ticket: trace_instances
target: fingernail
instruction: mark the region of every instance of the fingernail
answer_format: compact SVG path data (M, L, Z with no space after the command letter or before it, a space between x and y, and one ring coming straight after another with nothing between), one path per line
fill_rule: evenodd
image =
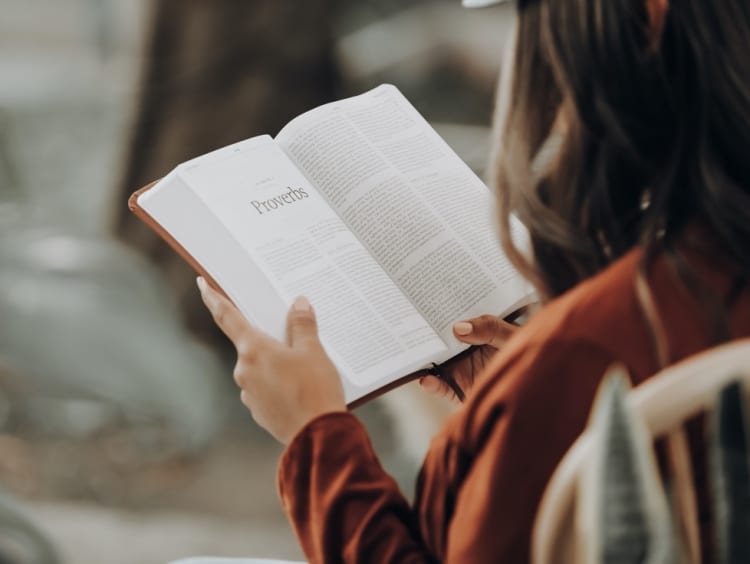
M305 296L300 296L295 299L293 306L293 310L301 312L306 312L311 310L311 305Z
M468 322L459 322L453 325L454 332L458 335L462 335L463 336L471 334L473 330L472 324Z
M207 289L207 284L204 278L200 276L195 280L200 291L203 292Z

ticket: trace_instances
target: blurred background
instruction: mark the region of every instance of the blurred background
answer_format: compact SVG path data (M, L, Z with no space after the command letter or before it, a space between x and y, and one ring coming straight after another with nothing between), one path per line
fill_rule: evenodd
M361 92L383 82L395 83L478 174L485 168L494 90L503 46L509 31L512 7L464 11L457 0L0 0L0 369L0 563L160 563L188 555L302 557L275 497L275 467L281 448L255 425L240 403L230 375L234 356L200 304L192 270L126 211L127 195L188 158L254 135L277 132L290 118L322 103ZM407 386L359 409L383 462L409 495L429 437L449 408Z

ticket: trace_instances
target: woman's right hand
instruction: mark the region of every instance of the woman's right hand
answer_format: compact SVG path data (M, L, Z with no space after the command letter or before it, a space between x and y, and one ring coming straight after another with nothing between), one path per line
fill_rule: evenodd
M441 368L447 375L452 376L468 398L476 376L480 373L497 351L519 327L505 321L501 318L491 315L483 315L476 318L458 322L453 327L453 333L458 340L475 346L468 354L464 354L443 364ZM458 401L450 387L436 376L428 375L419 380L420 386L429 393L449 396Z

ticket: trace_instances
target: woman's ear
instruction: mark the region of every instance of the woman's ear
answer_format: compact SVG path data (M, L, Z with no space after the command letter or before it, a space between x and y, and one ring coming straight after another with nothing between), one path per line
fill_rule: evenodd
M669 7L669 0L645 0L649 22L649 26L651 38L651 47L654 51L658 50L661 40Z

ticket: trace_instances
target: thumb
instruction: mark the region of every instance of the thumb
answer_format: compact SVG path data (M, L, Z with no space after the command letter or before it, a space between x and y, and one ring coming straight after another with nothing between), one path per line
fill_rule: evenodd
M316 317L313 309L308 300L301 296L296 298L289 311L287 319L287 344L294 348L308 348L319 345Z
M496 316L490 315L483 315L476 318L454 324L453 331L456 338L463 342L475 345L489 345L499 349L518 328L517 326L507 322Z

